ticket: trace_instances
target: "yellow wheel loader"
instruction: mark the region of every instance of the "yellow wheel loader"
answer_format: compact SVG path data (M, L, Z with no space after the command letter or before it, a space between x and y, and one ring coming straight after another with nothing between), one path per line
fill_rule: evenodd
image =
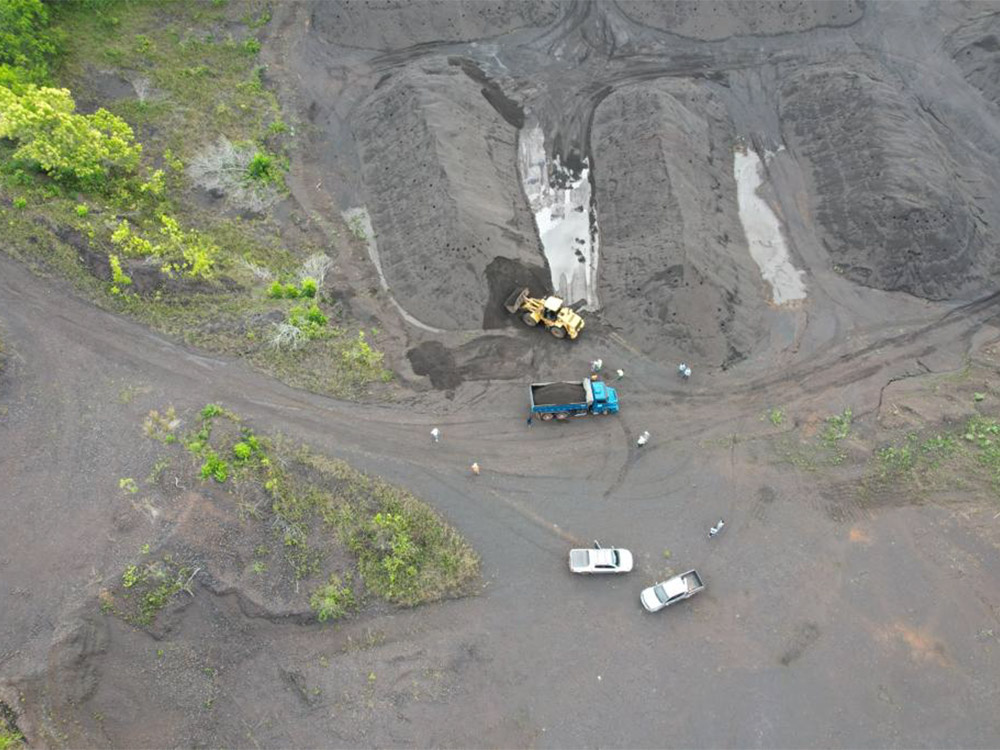
M519 315L523 323L529 327L544 326L556 338L576 339L585 324L581 316L568 307L563 306L563 300L554 296L539 298L531 298L529 287L513 291L505 303L505 307L509 313Z

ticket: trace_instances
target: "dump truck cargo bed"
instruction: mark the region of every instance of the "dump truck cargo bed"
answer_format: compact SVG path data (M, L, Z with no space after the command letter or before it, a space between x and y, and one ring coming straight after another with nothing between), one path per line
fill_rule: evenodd
M532 386L533 401L536 406L582 404L587 404L587 397L586 390L582 382L558 382Z

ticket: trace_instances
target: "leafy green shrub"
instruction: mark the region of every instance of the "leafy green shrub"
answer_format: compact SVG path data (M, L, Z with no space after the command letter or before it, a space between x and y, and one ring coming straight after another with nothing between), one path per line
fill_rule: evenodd
M301 306L292 307L285 327L296 330L296 339L301 338L307 340L318 338L325 335L328 318L322 313L317 304L313 303L308 309Z
M283 293L284 297L290 299L295 299L301 296L300 291L294 284L290 283L285 285L284 284Z
M31 166L68 185L88 189L107 189L113 176L133 174L138 167L142 146L135 143L133 131L125 121L101 108L91 115L75 114L75 103L68 90L27 85L20 94L0 85L0 138L10 139L18 144L12 155L12 161Z
M342 357L346 365L372 370L381 368L384 357L382 353L374 349L367 341L363 331L359 331L357 339L342 351Z
M18 197L13 200L13 207L17 209L22 209L26 208L27 204L26 198L22 197Z
M308 309L306 315L308 320L312 323L314 323L319 326L326 326L328 322L328 318L320 310L317 304L313 303Z
M233 451L235 456L238 461L243 462L248 461L252 455L253 450L248 443L240 441L233 445Z
M20 748L25 747L24 742L24 737L19 731L10 728L0 727L0 750L17 750Z
M284 286L278 281L274 281L268 289L268 297L274 299L281 299L284 295Z
M254 37L248 37L242 45L245 52L250 55L255 55L260 52L261 46L259 40Z
M132 284L132 279L123 272L119 257L113 254L109 256L109 261L112 277L112 282L111 293L117 295L123 294L124 287Z
M355 600L352 590L347 586L343 585L339 577L332 573L327 584L313 592L310 598L310 606L315 611L320 622L324 622L330 619L339 619L355 608Z
M828 417L826 421L826 427L821 436L824 443L831 446L844 439L850 434L853 414L851 408L846 408L841 414Z
M301 282L301 296L308 298L315 298L318 288L316 280L309 277L304 277Z
M258 151L253 156L247 168L247 175L249 179L261 182L273 182L274 158L273 156L263 151Z
M87 217L89 213L89 207L84 204L79 204L75 207L75 211L78 217L83 218Z
M29 83L44 83L49 77L49 62L58 52L58 35L49 28L48 10L41 0L1 0L0 5L0 85L15 85Z
M134 586L147 580L148 575L146 570L135 565L129 565L122 574L122 585L126 588L133 588Z
M219 405L209 403L201 411L201 415L202 419L207 420L221 415L224 413L224 409Z
M201 467L201 477L204 479L212 478L219 483L224 483L228 477L229 466L227 462L219 457L217 453L213 450L209 449L204 454L204 461Z
M165 214L160 214L159 241L154 242L135 233L126 219L122 221L111 237L112 242L124 255L132 257L145 257L152 256L164 260L160 270L169 275L179 272L186 276L205 279L213 278L215 262L221 249L206 237L195 231L185 231L181 229L177 220Z

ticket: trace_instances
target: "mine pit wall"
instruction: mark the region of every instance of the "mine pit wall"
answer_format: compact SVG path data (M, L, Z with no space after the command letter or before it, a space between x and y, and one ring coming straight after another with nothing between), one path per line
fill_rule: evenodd
M737 139L723 104L704 83L662 79L629 85L610 94L595 111L591 141L602 254L598 286L606 322L627 332L630 343L649 354L692 358L713 365L730 364L748 356L758 335L767 292L748 250L739 219L733 173L732 146Z
M937 301L975 292L989 274L984 232L975 217L976 202L956 177L957 165L911 96L894 84L892 74L860 56L842 65L818 65L790 75L780 87L779 108L784 137L790 151L807 168L813 186L811 198L819 236L837 270L852 281L878 289L904 292Z
M498 255L529 266L540 263L541 256L532 216L524 200L517 172L517 132L484 97L481 85L442 57L410 64L383 82L357 110L351 122L358 141L368 206L377 237L383 271L392 294L405 310L428 325L447 330L478 328L482 322L484 305L492 298L486 269Z

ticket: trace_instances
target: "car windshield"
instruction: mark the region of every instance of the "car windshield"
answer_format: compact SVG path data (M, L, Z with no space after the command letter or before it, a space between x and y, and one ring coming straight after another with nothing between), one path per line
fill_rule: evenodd
M654 593L659 601L664 604L665 604L670 600L665 590L662 585L656 585L654 588Z
M612 564L616 567L620 565L620 558L619 554L617 550L613 550L611 554Z

